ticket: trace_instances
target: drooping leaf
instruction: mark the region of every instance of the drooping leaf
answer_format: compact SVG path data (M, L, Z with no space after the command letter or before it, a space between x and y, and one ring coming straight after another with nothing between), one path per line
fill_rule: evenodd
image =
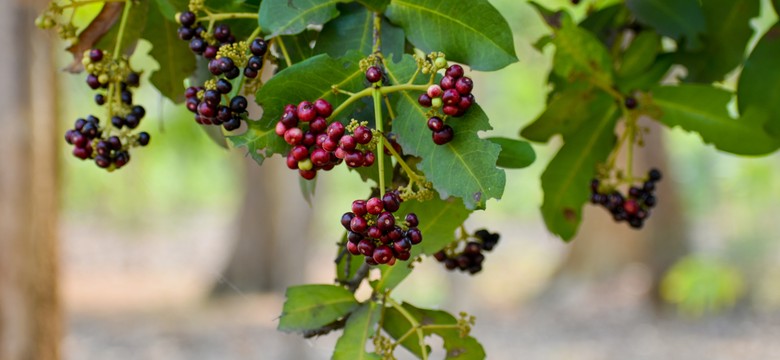
M657 56L651 66L645 71L639 74L633 76L623 77L618 77L616 84L619 90L625 93L627 93L639 90L647 90L651 87L658 85L668 73L675 61L675 54L671 53L665 53Z
M245 147L249 156L251 156L261 166L265 159L269 158L274 154L285 154L289 150L289 145L271 129L264 128L259 121L247 121L248 126L246 131L242 134L230 136L228 138L234 147Z
M323 28L314 49L316 53L326 53L332 57L341 57L350 50L355 50L364 55L370 55L373 51L373 34L374 14L361 5L355 4L347 4L341 8L342 14L334 20L327 23ZM391 24L383 17L382 19L380 36L382 53L387 57L392 53L394 61L399 61L404 52L405 38L403 30Z
M333 360L381 360L380 356L375 353L368 353L366 350L366 344L376 331L377 324L381 315L381 308L375 301L368 301L354 311L347 321L342 335L337 342L335 348L333 355Z
M442 249L448 244L455 240L454 235L456 229L465 222L471 212L465 207L460 199L453 198L442 200L436 196L431 200L423 202L413 200L404 202L397 213L402 214L415 213L419 220L419 228L423 236L423 242L412 247L412 258L421 255L431 255ZM381 265L380 269L382 274L381 278L373 284L375 290L380 293L394 288L404 280L411 271L408 262L397 261L393 266Z
M617 106L611 105L608 110L598 116L588 120L587 126L582 126L578 132L568 137L565 143L548 165L541 178L544 200L541 208L544 219L548 229L565 240L570 240L575 234L581 220L582 207L588 199L590 191L589 185L595 174L597 164L601 163L606 160L615 143L614 127L619 114Z
M685 130L698 132L705 143L711 143L717 148L724 151L744 155L760 155L772 152L780 147L780 139L769 136L762 126L767 118L756 112L744 112L741 118L737 119L731 117L728 112L727 105L733 96L730 92L707 85L686 84L677 86L660 86L652 89L652 104L660 110L657 120L670 127L679 126Z
M423 334L427 336L434 334L440 337L443 341L443 345L446 352L445 360L476 360L483 359L487 356L482 346L476 339L471 336L462 337L459 328L436 328L434 329L424 329ZM420 325L456 325L458 320L450 314L444 311L418 308L408 303L403 303L402 306ZM406 347L415 354L420 354L421 349L419 345ZM415 333L411 337L416 341L420 340ZM401 315L404 320L408 320Z
M282 114L286 104L296 104L304 100L312 101L322 98L330 102L335 108L349 96L335 94L330 86L334 85L345 91L358 91L364 87L364 73L360 70L358 63L362 55L352 52L340 59L333 59L324 54L315 56L286 69L280 72L270 79L258 92L256 98L264 110L263 116L260 122L264 129L271 130ZM340 115L345 117L362 103L356 102Z
M509 169L520 169L531 165L536 160L536 155L530 144L524 141L507 138L497 137L492 137L487 139L492 142L501 146L502 148L497 161L497 166Z
M260 4L258 22L263 31L268 34L267 38L271 38L280 35L292 35L297 34L303 31L310 25L321 25L325 23L339 15L336 4L342 2L347 2L352 0L279 0L275 1L265 1Z
M744 114L752 108L759 108L771 115L771 119L766 125L766 130L775 137L780 137L780 72L778 68L778 59L780 59L780 24L775 24L759 41L747 60L742 71L738 84L737 100L740 112Z
M277 330L288 332L310 330L316 329L332 322L352 312L359 304L352 293L341 286L312 284L290 287L286 290L286 299Z
M659 51L661 50L661 38L657 33L649 31L645 31L639 33L633 40L623 55L621 63L617 73L618 77L628 78L637 76L647 71L653 64Z
M603 86L610 86L612 82L612 60L606 48L593 34L571 22L564 22L562 27L555 32L555 36L553 40L556 50L553 61L553 72L559 76L571 82L581 79L586 79Z
M160 68L152 73L150 81L164 96L176 103L184 101L184 81L194 72L196 65L195 57L189 48L187 42L181 41L177 35L178 24L164 17L162 6L152 6L149 12L149 22L141 36L152 43L152 49L149 54L158 62Z
M425 109L420 107L417 101L418 94L404 92L399 95L396 111L397 117L393 123L393 129L404 152L422 158L419 168L443 198L454 196L461 197L468 209L484 208L486 201L491 198L501 198L506 180L504 171L495 166L501 147L487 140L479 139L477 132L491 129L486 115L476 103L462 118L453 118L447 122L453 127L455 134L452 141L444 145L436 145L431 138L431 133L426 124ZM390 81L397 84L405 82L411 75L408 71L409 67L396 68L394 64L387 62L386 67ZM407 54L405 62L411 61Z
M441 51L445 53L448 59L469 65L476 70L497 70L517 61L511 30L502 15L486 0L457 1L447 0L392 0L387 8L386 14L390 21L403 28L407 37L412 44L426 52Z
M523 137L532 141L541 142L548 142L553 135L560 134L565 138L572 134L577 134L581 126L588 121L598 117L606 111L614 104L614 100L608 95L601 91L595 91L591 88L575 87L570 87L554 94L550 100L544 113L535 121L520 131Z
M123 53L135 47L136 43L140 38L148 22L149 1L143 1L139 2L128 2L126 6L132 3L128 16L127 21L121 42L121 50ZM102 49L107 49L113 52L118 36L121 20L118 19L115 23L111 30L102 37L100 39L95 46Z
M760 5L760 0L743 0L739 1L725 0L708 0L702 2L703 13L706 20L707 29L701 51L680 53L679 58L682 64L686 66L688 73L685 81L708 83L722 80L726 74L741 64L744 59L745 49L754 32L750 24L750 20L759 15Z
M318 40L319 32L312 30L307 30L303 32L295 35L280 36L276 38L279 47L283 46L289 59L291 64L296 64L309 58L316 54L312 47L312 43ZM288 68L286 58L281 58L278 63L279 68L278 71Z
M687 50L697 50L702 46L701 36L706 30L706 21L698 0L627 0L626 4L636 18L642 23L651 26L661 34L680 41L684 39Z

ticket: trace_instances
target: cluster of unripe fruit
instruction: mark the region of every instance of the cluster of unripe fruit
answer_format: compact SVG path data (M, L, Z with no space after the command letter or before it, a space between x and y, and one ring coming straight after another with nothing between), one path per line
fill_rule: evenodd
M373 265L384 264L393 265L398 260L407 261L411 256L412 246L420 243L423 239L419 226L419 220L416 214L408 212L403 219L397 218L394 213L398 211L402 200L396 190L385 193L382 197L373 197L367 200L355 200L352 204L352 211L344 214L341 219L341 224L347 231L347 238L346 249L354 256L364 255L366 263Z
M275 127L276 134L284 139L292 147L286 156L287 166L291 169L297 169L302 178L309 180L314 178L318 170L329 171L342 162L352 168L372 166L377 159L370 145L373 138L372 130L366 126L353 123L348 127L337 121L328 124L327 118L333 113L333 107L329 102L323 99L319 99L313 102L303 101L297 105L291 104L286 106L284 112Z
M426 92L418 97L418 103L422 106L428 108L441 109L442 114L453 117L460 117L464 115L469 108L473 105L475 100L472 93L473 87L473 82L471 78L464 76L464 69L459 65L455 64L450 66L446 70L445 75L438 84L431 85ZM443 119L437 116L434 116L428 119L428 127L432 132L433 141L438 145L442 145L451 141L454 137L454 132L451 126L445 123Z
M82 62L88 73L86 81L88 86L92 89L98 91L94 98L97 105L102 106L107 104L111 115L111 124L119 133L113 136L108 124L101 126L99 118L93 115L77 119L73 128L66 131L65 138L66 142L74 146L72 153L76 157L83 160L94 159L96 165L101 168L112 170L120 168L127 164L130 160L129 149L138 146L147 146L150 140L150 135L146 132L132 133L132 129L136 129L145 115L145 109L139 105L133 105L133 97L130 89L138 86L140 81L140 74L131 71L125 59L114 60L109 58L105 52L99 49L93 49L86 52Z
M248 46L243 42L237 42L229 27L225 24L217 25L210 35L202 24L196 23L197 17L193 12L187 11L178 14L177 19L181 25L178 31L179 38L189 42L190 49L196 54L208 59L208 69L215 78L206 82L203 86L188 88L185 93L187 109L195 114L195 120L198 124L207 125L221 125L228 131L236 130L241 126L242 114L246 112L247 100L244 96L238 95L230 99L228 94L232 92L233 86L229 80L239 77L243 71L244 76L248 78L256 78L263 67L263 58L268 50L268 44L261 38L255 38Z
M652 169L648 172L647 179L639 186L631 186L626 197L617 190L607 191L602 191L601 186L601 182L597 179L592 180L591 185L591 203L599 205L605 208L613 215L613 219L617 222L626 221L633 228L637 229L642 228L645 220L650 216L651 210L657 204L657 200L654 194L656 187L656 183L661 179L662 175L660 171L656 169Z
M463 272L468 272L473 275L481 271L485 257L482 251L491 251L500 239L499 233L491 233L484 229L475 232L472 240L467 242L461 249L444 249L434 254L434 257L440 262L449 270L453 270L457 269Z

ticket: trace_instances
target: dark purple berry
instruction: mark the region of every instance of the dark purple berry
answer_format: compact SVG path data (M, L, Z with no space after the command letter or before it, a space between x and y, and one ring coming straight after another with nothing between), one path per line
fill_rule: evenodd
M624 103L625 107L628 109L635 109L638 105L636 98L629 96L625 98Z
M333 109L332 105L327 101L323 99L317 99L314 103L314 107L318 115L324 118L325 118L329 117L332 113Z
M441 131L445 125L441 118L437 117L432 117L428 120L427 125L431 131Z
M218 79L216 83L216 88L219 93L223 94L227 94L231 92L232 90L232 84L228 81L224 79Z
M367 69L365 76L367 80L371 83L375 83L380 81L382 78L382 71L376 66L372 66Z
M350 212L346 212L348 213L343 214L341 219L341 223L344 228L349 231L351 230L350 224L351 220L355 217L355 214Z
M410 213L406 215L405 219L405 223L408 227L413 228L418 226L419 225L419 221L417 215L414 213Z
M250 45L250 50L254 56L262 56L266 53L268 48L267 44L264 40L260 38L255 38Z
M250 57L247 63L247 67L253 69L251 70L260 71L263 65L263 61L262 57L257 56L253 56L251 57Z
M140 132L138 135L138 141L139 145L143 146L147 146L149 143L150 139L150 135L146 132Z
M179 27L177 31L178 38L184 41L189 41L193 39L195 35L195 30L191 28L185 27Z
M232 99L231 98L230 106L231 110L236 113L241 113L245 112L248 105L247 99L243 96L238 95Z
M232 117L227 121L223 123L223 128L228 131L233 131L239 129L241 125L241 118L239 117Z
M221 42L227 42L231 34L230 28L226 25L224 24L220 24L214 28L213 34L215 39Z
M432 100L430 96L426 93L422 93L418 98L418 103L422 106L427 108L432 106Z
M450 126L445 124L445 126L439 131L433 132L432 137L435 144L439 145L443 145L450 142L454 137L454 130Z
M186 11L178 14L178 22L182 25L186 27L190 27L195 24L196 19L196 15L192 12L190 11Z
M445 75L452 78L457 79L461 78L464 74L464 70L461 65L453 64L446 70Z
M203 39L197 38L192 38L194 39L190 40L189 46L192 51L197 54L201 54L204 52L207 45L205 41Z
M103 51L99 49L91 49L89 53L89 57L91 62L96 63L94 62L99 62L103 59L104 55Z

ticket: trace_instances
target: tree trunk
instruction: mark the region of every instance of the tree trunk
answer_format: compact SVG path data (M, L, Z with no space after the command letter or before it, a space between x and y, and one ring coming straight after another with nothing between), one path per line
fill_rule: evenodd
M243 292L283 291L287 286L299 283L304 279L300 260L306 258L306 240L308 234L311 211L308 205L298 199L299 188L297 172L290 171L277 159L267 161L260 167L252 159L246 159L245 194L239 222L238 236L229 262L213 291L213 295L225 295Z
M49 33L34 28L34 21L38 11L45 8L47 1L0 0L0 43L4 48L0 55L4 76L0 94L0 108L4 114L0 118L0 209L0 360L44 360L59 359L62 328L58 280L58 249L56 240L57 190L57 142L58 137L56 106L56 75Z

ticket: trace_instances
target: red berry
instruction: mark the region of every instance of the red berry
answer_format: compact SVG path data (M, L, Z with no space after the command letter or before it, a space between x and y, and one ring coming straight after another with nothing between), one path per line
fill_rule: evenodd
M418 98L418 103L422 106L427 108L432 106L432 100L430 96L426 93L422 93Z
M292 156L298 161L302 161L309 157L309 152L306 146L301 145L296 145L291 151Z
M289 169L294 170L298 169L298 160L295 159L292 152L289 152L286 158L286 164Z
M357 127L354 131L353 135L355 139L358 144L367 144L371 141L373 136L371 130L367 127L362 125Z
M444 123L441 118L437 117L433 116L435 117L432 117L428 120L427 125L431 131L439 131L444 127Z
M372 241L371 241L367 239L363 239L358 243L357 247L360 253L366 256L372 256L375 251L375 247Z
M326 166L330 161L330 155L325 149L317 148L311 151L310 159L315 166L322 167Z
M449 105L456 106L460 103L461 97L457 90L453 89L449 89L444 92L442 96L442 100L444 105Z
M385 211L380 214L377 218L377 227L381 230L385 232L391 231L395 225L395 219L392 213Z
M373 251L373 258L377 263L381 264L385 264L389 262L393 259L393 256L391 248L385 245L381 245Z
M629 199L624 202L623 207L627 214L632 215L636 215L639 210L639 206L636 200L634 199Z
M454 64L453 64L446 70L445 75L456 79L461 78L464 74L464 70L460 65Z
M385 210L389 211L390 212L394 212L398 210L400 206L400 202L394 195L393 197L393 193L386 193L382 198L382 202Z
M411 256L410 252L406 251L408 252L399 252L395 254L397 259L404 261L409 260Z
M366 201L362 200L356 200L354 201L353 201L351 209L352 209L352 212L358 216L364 216L367 212L366 205Z
M277 123L275 128L275 132L278 136L283 137L288 129L281 121Z
M441 97L443 92L442 87L438 86L440 85L432 84L434 85L429 86L427 90L427 94L431 99L434 98Z
M335 151L333 151L333 155L338 159L339 159L343 160L347 154L347 152L342 149L343 148L337 147Z
M284 138L287 143L291 145L296 145L302 142L303 138L303 133L301 129L297 128L289 128L284 134Z
M368 167L372 166L375 162L376 157L374 153L370 151L366 151L364 154L363 165L364 167Z
M462 110L467 110L472 106L474 102L474 98L473 94L468 94L463 96L462 96L459 103L458 102L458 107Z
M314 106L311 102L307 101L302 101L297 108L297 114L299 119L304 122L309 122L315 119L317 115L317 111L315 110Z
M459 79L458 79L455 85L456 90L461 94L464 95L470 94L473 88L473 82L471 78L467 77L463 77Z
M346 212L348 213L343 214L341 219L341 223L344 228L348 231L350 231L350 224L351 220L355 217L355 214L350 212Z
M345 129L344 125L339 122L334 122L329 125L327 129L327 133L330 139L337 141L344 135Z
M316 176L316 170L300 170L299 168L299 172L300 176L307 180L311 180L315 178Z
M327 151L334 151L338 149L338 143L332 139L330 138L326 138L322 143L322 148Z
M364 162L364 157L362 152L358 151L348 151L343 158L348 167L356 168L362 166ZM337 151L341 149L340 147Z
M284 125L288 128L296 127L298 124L298 119L296 115L296 111L286 111L282 116L280 120Z
M359 255L361 254L359 250L358 245L350 242L347 242L346 247L350 254L355 255Z
M216 109L216 107L215 106L211 106L205 102L201 102L198 106L197 109L199 114L205 117L210 118L214 117Z
M417 215L414 213L410 213L406 215L405 220L405 224L409 227L411 228L416 227L419 225L419 221Z
M375 83L380 81L382 78L382 72L379 68L375 66L370 66L367 70L365 75L367 80L371 83Z
M367 231L367 235L368 237L377 239L381 237L382 235L382 231L375 225L373 225L369 227Z
M310 147L316 143L316 136L309 131L305 131L303 139L302 144L306 146L307 148Z
M339 143L340 147L344 150L349 152L355 149L357 145L357 141L356 140L353 136L349 135L345 135L340 138Z
M332 105L330 103L323 99L317 99L314 103L314 107L318 115L323 117L325 118L329 117L332 113L333 109Z
M443 145L453 140L454 134L454 130L449 125L445 125L443 129L439 131L433 132L432 137L435 144L439 145Z
M442 112L447 115L455 117L459 114L461 110L458 106L454 105L447 105L442 108Z
M382 200L376 197L373 197L366 202L366 208L369 214L377 215L380 214L384 209L383 203Z
M456 79L448 76L444 76L440 81L440 85L442 89L446 90L450 89L454 89L456 81L458 81Z
M413 244L419 244L422 240L423 239L422 234L420 230L416 228L411 228L407 231L407 235L412 243Z
M394 250L396 254L410 251L412 247L412 244L409 238L406 237L401 239L394 242L393 245L393 250Z

